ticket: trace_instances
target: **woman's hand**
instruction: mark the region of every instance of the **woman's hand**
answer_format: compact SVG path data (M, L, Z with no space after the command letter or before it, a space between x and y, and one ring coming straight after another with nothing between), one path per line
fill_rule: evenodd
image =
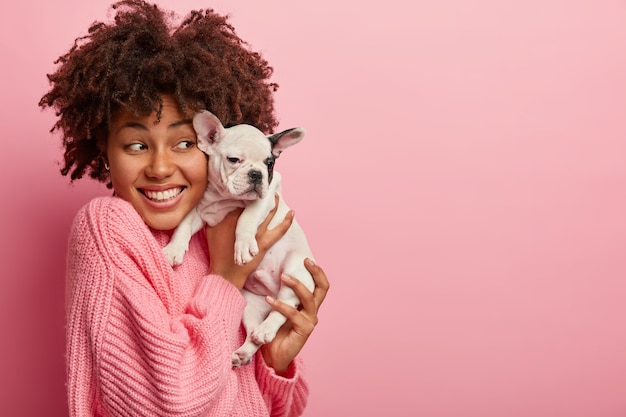
M279 301L268 297L267 301L274 309L286 316L288 320L281 328L272 342L261 347L261 352L267 365L271 367L280 375L285 375L291 363L300 351L318 323L318 311L329 289L329 283L324 271L308 258L304 264L311 274L315 282L315 289L311 293L299 280L286 276L282 276L282 283L293 289L300 299L301 303L299 310Z
M235 231L238 219L243 209L235 210L227 215L221 222L214 226L206 226L206 234L210 260L210 272L220 276L235 285L238 289L242 289L247 278L258 266L268 249L284 235L292 224L294 216L293 211L289 211L282 222L272 229L268 229L269 224L275 214L278 207L278 195L276 195L275 207L270 212L267 217L257 230L256 239L260 251L251 261L244 265L235 264L234 257Z

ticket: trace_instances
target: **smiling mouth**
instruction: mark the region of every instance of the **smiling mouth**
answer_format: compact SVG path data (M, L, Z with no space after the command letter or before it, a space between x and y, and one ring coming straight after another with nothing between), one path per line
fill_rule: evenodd
M166 202L175 198L183 191L184 187L180 187L178 188L174 188L162 191L139 190L150 200L156 202Z

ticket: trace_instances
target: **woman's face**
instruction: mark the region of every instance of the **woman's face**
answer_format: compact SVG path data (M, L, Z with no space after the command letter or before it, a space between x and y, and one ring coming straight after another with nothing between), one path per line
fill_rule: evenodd
M137 117L124 109L117 113L110 126L106 149L112 185L116 195L132 204L149 227L159 230L173 230L200 200L207 184L207 156L197 148L197 138L189 116L181 114L172 96L164 95L161 119L157 124L155 112L146 117Z

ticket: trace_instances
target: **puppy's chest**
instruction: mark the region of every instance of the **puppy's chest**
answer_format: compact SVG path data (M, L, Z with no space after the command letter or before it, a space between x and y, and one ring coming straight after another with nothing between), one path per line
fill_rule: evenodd
M244 201L232 199L224 199L217 193L211 190L207 190L203 196L197 207L198 212L203 221L211 226L215 225L225 218L227 214L236 209L245 207L246 203Z

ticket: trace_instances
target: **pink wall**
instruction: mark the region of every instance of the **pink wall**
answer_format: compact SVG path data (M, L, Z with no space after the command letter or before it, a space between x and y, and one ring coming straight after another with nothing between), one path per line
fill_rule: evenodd
M309 136L278 161L285 180L285 193L333 284L319 326L306 351L313 390L307 417L373 416L482 417L616 417L626 415L626 4L622 1L534 0L513 3L496 0L389 1L378 3L355 1L267 2L222 0L211 3L217 10L232 13L237 30L273 63L281 87L277 98L282 127L305 126ZM4 194L0 207L2 272L0 296L1 360L0 416L61 416L65 413L63 347L63 260L68 228L76 209L91 197L107 191L86 181L71 186L57 173L58 145L48 132L53 114L39 112L37 105L53 62L93 20L106 18L108 0L37 0L4 6L0 24L2 48L0 118L5 140L0 152ZM169 0L162 3L179 11L211 5L201 0Z

